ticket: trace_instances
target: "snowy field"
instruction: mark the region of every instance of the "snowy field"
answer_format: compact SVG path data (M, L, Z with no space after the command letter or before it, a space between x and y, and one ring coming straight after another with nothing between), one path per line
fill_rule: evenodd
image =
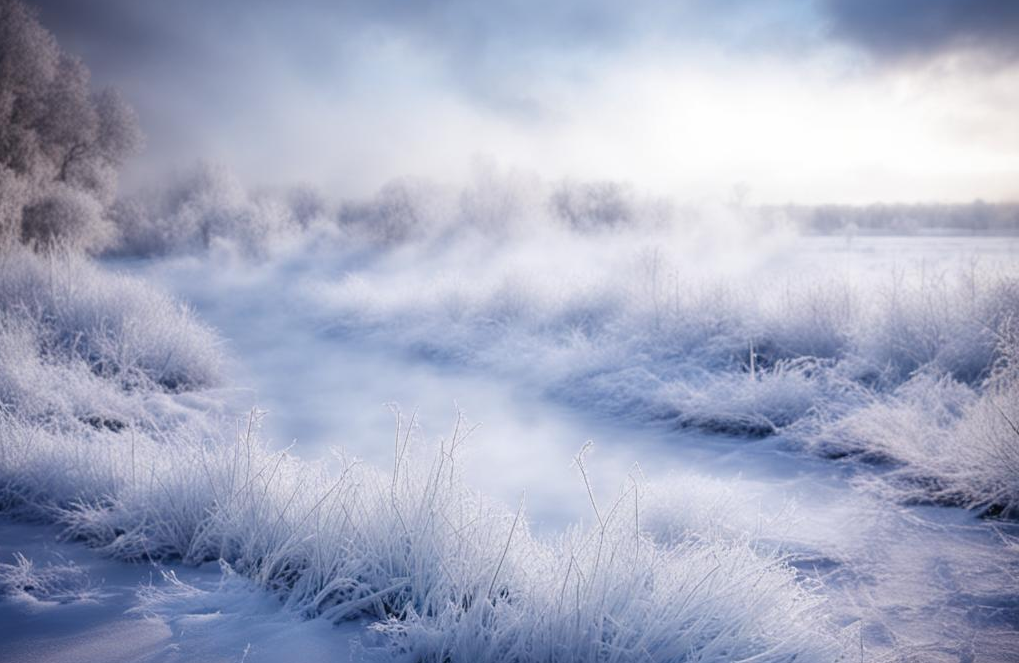
M561 2L295 3L0 0L0 663L241 661L451 663L1004 663L1019 661L1019 204L1016 197L1019 14L1005 3L759 2Z
M565 269L552 250L547 258L526 239L488 245L487 260L470 261L463 250L398 247L369 253L303 249L258 259L221 248L206 256L108 260L98 269L70 259L64 269L25 256L4 266L26 289L38 273L58 308L62 287L82 301L81 269L125 272L195 305L184 328L209 325L220 374L191 373L203 385L167 396L122 394L119 411L83 426L96 445L125 444L118 417L132 416L145 444L180 446L195 477L168 469L131 433L130 468L99 465L65 486L43 477L61 440L5 445L8 486L13 466L40 478L14 492L14 512L37 513L46 492L88 495L128 490L110 505L79 506L56 518L66 532L120 558L161 560L131 566L98 558L79 543L56 543L48 526L5 524L6 571L9 657L66 661L100 654L112 660L275 660L281 645L274 633L300 633L310 659L338 642L367 659L397 653L372 625L371 611L312 607L251 562L245 526L235 532L240 548L225 579L194 536L226 522L199 524L195 534L154 530L146 522L182 498L200 512L219 480L209 472L248 473L281 500L277 517L246 505L247 527L267 527L285 517L297 529L340 489L327 482L371 468L423 462L450 482L444 509L463 509L457 490L479 496L501 536L534 538L514 555L556 555L562 534L627 521L688 569L702 553L753 556L731 561L753 575L788 570L795 587L816 601L797 629L813 638L823 615L831 642L820 661L842 649L873 659L914 656L922 660L1007 660L1019 651L1019 555L1012 521L979 517L1011 508L1010 494L967 453L919 460L908 432L916 406L930 419L923 444L963 444L957 432L989 393L988 373L970 368L984 359L984 308L971 319L933 307L962 301L1004 314L1014 305L1017 239L1006 237L787 237L766 247L749 240L690 266L688 248L657 236L621 237L632 255L588 244ZM262 470L236 468L237 451L218 452L160 436L219 435L217 421L238 421L243 440L248 407L260 408ZM147 364L135 353L139 370L182 381L193 363L209 366L201 340ZM43 571L55 567L58 590L39 590L15 552ZM148 465L164 476L147 498L128 487ZM92 399L87 382L50 407L79 410ZM696 272L697 284L718 296L689 295L678 281ZM877 378L857 367L875 356L886 362ZM98 644L97 633L125 632L117 646ZM858 424L876 413L885 417L878 432ZM263 541L287 556L298 541ZM777 282L787 289L777 301L760 299ZM684 415L691 402L708 413L690 421ZM805 356L816 362L808 372L789 368ZM439 443L448 468L427 459ZM163 343L135 329L134 344ZM791 354L792 341L823 352ZM286 478L273 454L285 449ZM59 575L68 562L76 567L65 582ZM789 346L769 350L773 334ZM262 595L282 591L284 605ZM802 274L826 274L803 283Z
M515 504L523 490L534 531L548 535L593 514L573 458L587 439L595 442L589 466L599 498L610 503L638 466L650 495L644 522L665 532L700 531L732 536L750 533L762 549L779 549L804 576L820 579L839 623L856 625L867 656L908 652L925 660L1006 659L1019 653L1019 585L1015 581L1019 557L1001 536L1019 532L1012 524L983 521L974 513L945 506L907 506L911 500L889 500L883 476L897 472L895 464L835 461L804 452L795 432L765 437L678 428L672 420L644 422L579 386L577 395L564 391L544 366L530 367L502 347L493 358L488 319L463 321L452 343L430 325L446 322L429 310L425 330L384 330L422 323L405 310L363 328L337 319L313 297L355 280L359 288L390 292L407 282L439 288L443 280L456 279L468 297L497 299L500 295L477 292L492 274L454 274L459 264L423 274L414 270L386 273L387 264L349 267L325 256L313 262L298 258L217 279L219 271L189 260L129 266L196 303L200 314L222 332L229 352L238 358L235 382L252 388L251 399L269 411L264 427L270 439L306 459L321 458L336 446L379 465L391 463L392 448L378 442L393 424L387 402L415 412L427 434L438 437L454 418L454 404L481 426L473 435L464 459L468 482L507 504ZM740 284L746 268L752 278L765 274L795 289L803 275L826 274L807 288L815 291L833 282L874 294L898 280L906 296L916 296L909 284L928 277L940 288L968 275L978 279L1018 273L1019 241L1013 237L815 237L791 237L767 249L734 247L724 267L713 269ZM540 288L564 276L556 264L550 274L521 270L536 289L516 297L547 296ZM591 283L600 264L569 267L582 283ZM530 344L548 341L530 333L513 345L529 353L547 352ZM267 291L286 292L287 310L267 305ZM513 318L499 329L500 336L520 332ZM825 393L811 392L810 405L824 406ZM519 274L496 274L499 279L525 279ZM663 270L663 281L679 278Z

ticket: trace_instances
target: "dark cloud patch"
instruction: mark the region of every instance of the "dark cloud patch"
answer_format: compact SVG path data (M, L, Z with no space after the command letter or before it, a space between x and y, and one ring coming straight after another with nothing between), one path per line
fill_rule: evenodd
M267 45L307 62L315 62L320 51L332 49L338 39L361 39L373 33L395 35L447 60L448 67L465 72L473 70L495 73L527 63L573 52L585 56L612 54L637 44L654 43L665 51L706 42L737 49L749 43L777 46L787 43L789 34L802 28L810 0L634 0L625 4L614 0L494 0L486 3L473 0L299 0L285 4L268 0L178 0L170 3L145 0L28 0L40 9L40 18L69 49L87 56L94 68L107 63L113 66L148 57L182 59L208 49L256 49ZM269 37L258 43L251 41L256 36Z
M387 40L396 40L438 67L438 84L473 104L524 122L542 118L547 110L534 83L564 77L598 79L601 68L634 48L652 48L662 56L704 43L731 49L786 47L791 33L801 30L808 0L636 0L626 4L613 0L494 0L488 3L471 0L296 0L285 4L268 0L178 0L171 2L148 0L31 0L65 49L83 57L101 84L110 83L122 88L139 108L147 129L160 134L167 113L183 114L191 104L211 109L266 105L261 96L275 88L274 76L285 76L287 83L304 81L310 89L340 91L351 78L371 76L373 48Z
M833 35L863 48L880 60L889 61L924 59L953 51L965 50L979 53L998 62L1014 62L1019 59L1019 0L824 0L821 6L827 18Z
M652 49L661 56L704 44L731 50L788 49L809 21L810 0L635 0L623 4L616 0L418 0L298 0L286 3L263 0L177 0L168 3L151 0L27 0L39 8L42 21L68 50L81 55L101 80L129 89L159 83L165 96L172 87L208 89L214 98L218 93L243 94L237 82L283 68L294 78L305 78L315 85L335 85L347 76L357 76L365 64L356 54L371 51L373 40L396 39L439 65L445 85L471 103L526 120L542 116L542 102L530 88L534 81L562 75L598 78L600 67L635 48ZM134 76L147 80L124 83L122 79Z

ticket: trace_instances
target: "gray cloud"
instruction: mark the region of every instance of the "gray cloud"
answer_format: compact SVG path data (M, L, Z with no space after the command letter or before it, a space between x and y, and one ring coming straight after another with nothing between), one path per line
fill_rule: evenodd
M744 170L756 168L754 149L717 126L727 116L735 129L781 121L786 112L751 118L753 105L781 104L771 96L772 84L806 100L792 111L827 100L805 96L839 90L848 71L855 86L882 81L881 67L858 67L855 52L870 52L877 62L910 67L930 56L960 48L977 49L1003 63L1015 62L1018 1L886 0L391 0L87 0L25 0L39 7L40 17L66 50L81 56L99 84L114 84L137 109L148 140L146 153L126 169L125 188L146 185L201 158L223 162L249 183L311 182L360 194L397 175L459 178L474 154L497 154L509 163L553 171L583 167L598 176L673 178L697 157L675 143L699 144L699 135L718 135L721 154ZM1009 103L986 95L973 100L981 109L973 123L998 141L1006 128L999 107ZM702 166L680 172L697 182L750 175L724 173L718 157L712 176L700 175ZM970 94L986 72L972 69L955 81L957 94ZM746 96L749 121L724 111ZM706 130L688 133L683 114L701 118ZM649 138L659 122L669 141ZM705 105L718 102L718 115L702 113ZM853 45L850 54L831 43Z
M824 0L822 7L833 35L861 47L882 61L926 59L949 51L964 50L978 52L998 62L1013 62L1019 58L1019 1L1008 0Z
M809 0L635 0L626 4L613 0L494 0L488 3L471 0L363 0L299 0L284 4L267 0L241 0L156 2L152 0L29 0L41 9L41 18L70 51L81 54L96 72L116 71L154 61L170 66L194 68L189 74L199 76L211 66L229 64L231 52L257 59L269 53L318 76L326 66L333 71L344 63L335 59L338 45L390 37L405 40L428 55L442 61L450 80L483 97L498 87L499 76L528 73L558 59L583 58L588 61L611 57L632 46L652 44L663 53L706 43L730 49L788 47L791 35L803 31Z
M486 3L469 0L297 0L285 4L268 0L174 0L27 0L38 7L43 24L53 31L66 50L82 57L99 83L116 85L137 108L150 145L142 167L158 170L221 150L241 159L250 142L281 141L290 131L298 141L308 128L290 126L284 105L351 108L352 97L368 88L393 90L392 104L407 105L407 115L427 96L455 96L459 102L507 122L529 125L557 115L542 86L595 84L604 71L636 49L652 49L652 57L667 58L701 44L729 50L786 48L802 30L808 0L753 2L749 0L640 0L625 4L614 0L494 0ZM427 69L428 81L414 78ZM333 133L342 130L332 126L321 129ZM398 55L386 50L396 43Z

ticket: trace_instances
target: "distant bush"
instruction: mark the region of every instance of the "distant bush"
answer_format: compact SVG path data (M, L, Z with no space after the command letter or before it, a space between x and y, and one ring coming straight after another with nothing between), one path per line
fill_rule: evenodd
M858 206L836 205L766 207L761 210L768 217L783 217L791 221L803 231L826 234L843 233L913 234L927 232L947 232L981 234L1019 234L1019 203L989 203L979 199L970 203L954 204L899 204L879 203Z
M634 193L631 187L613 181L591 182L577 182L568 180L559 184L551 194L549 202L554 216L564 221L569 227L581 231L618 228L633 224L638 213Z
M336 220L340 229L348 231L354 240L366 241L372 244L388 246L398 245L414 240L421 240L433 233L440 224L434 216L434 201L436 193L423 184L404 180L391 182L380 189L372 199L365 201L346 201L341 204Z
M118 201L111 212L121 235L110 253L122 255L149 256L194 252L206 249L216 242L224 241L233 243L250 254L255 255L286 244L296 238L310 219L301 220L283 199L268 195L251 196L231 173L222 166L204 164L161 190L139 195ZM300 207L300 214L309 214L306 203L299 199L293 199Z
M709 204L683 205L669 198L639 195L632 185L614 181L563 180L552 184L531 173L480 164L460 187L442 186L424 180L400 178L390 181L371 196L331 200L324 192L304 185L285 190L249 190L225 166L204 164L156 189L119 199L107 213L114 226L111 254L146 256L201 252L218 243L230 243L248 255L264 256L325 241L336 252L426 249L466 243L523 242L556 234L561 241L611 233L614 238L698 242L713 251L754 238L767 242L795 230L813 232L799 217L816 208L784 210ZM936 206L917 210L919 229L928 211L935 227L945 212ZM1009 204L987 206L998 216L1011 214ZM886 233L902 232L900 225L876 226ZM818 290L812 296L838 295ZM999 225L990 225L986 230L993 233Z

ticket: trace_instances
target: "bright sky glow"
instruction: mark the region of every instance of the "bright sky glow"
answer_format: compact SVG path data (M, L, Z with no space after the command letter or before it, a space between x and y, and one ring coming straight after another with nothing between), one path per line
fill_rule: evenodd
M416 175L441 182L463 180L479 156L547 177L609 178L690 200L725 197L736 183L748 185L753 203L1010 200L1019 198L1019 56L1006 37L1019 20L1008 2L939 0L888 7L876 0L799 2L639 3L625 12L609 3L557 3L548 7L524 0L476 4L449 0L419 6L306 1L287 8L269 3L132 3L125 0L98 0L87 13L65 0L44 0L41 17L70 51L81 53L99 82L116 84L139 109L150 147L129 172L128 186L153 180L202 158L225 162L252 184L308 182L344 195L369 193L391 178ZM127 27L111 27L114 17Z

